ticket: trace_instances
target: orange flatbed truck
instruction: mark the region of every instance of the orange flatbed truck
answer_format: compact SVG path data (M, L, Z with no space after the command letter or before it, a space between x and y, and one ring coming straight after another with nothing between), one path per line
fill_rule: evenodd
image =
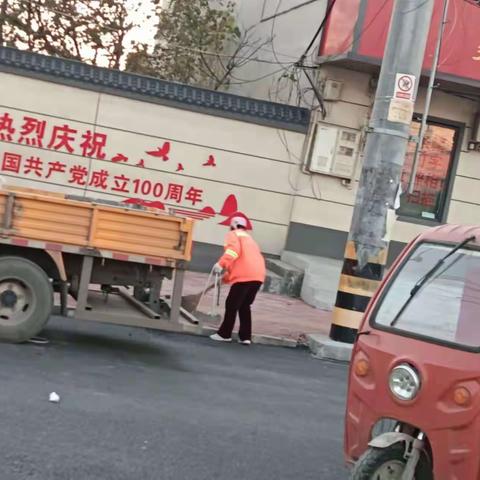
M60 314L78 319L174 331L183 330L180 312L184 273L188 262L191 258L193 227L193 220L158 213L139 208L38 191L8 187L0 191L0 340L10 342L23 342L41 332L54 310L54 298L59 299ZM174 278L172 295L161 297L162 280Z

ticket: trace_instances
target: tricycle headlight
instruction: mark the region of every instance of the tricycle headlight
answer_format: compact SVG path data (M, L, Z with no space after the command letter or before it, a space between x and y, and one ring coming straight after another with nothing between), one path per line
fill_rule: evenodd
M408 401L414 399L420 390L420 377L416 370L411 366L407 364L401 364L392 369L389 380L389 386L392 393L395 397L401 400Z

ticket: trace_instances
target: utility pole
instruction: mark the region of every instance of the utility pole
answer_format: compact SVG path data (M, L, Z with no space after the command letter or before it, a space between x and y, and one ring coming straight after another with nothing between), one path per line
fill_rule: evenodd
M395 0L388 38L381 69L364 152L364 161L350 229L330 333L330 339L353 344L364 312L382 277L387 258L389 241L398 206L400 178L410 134L410 127L435 0Z

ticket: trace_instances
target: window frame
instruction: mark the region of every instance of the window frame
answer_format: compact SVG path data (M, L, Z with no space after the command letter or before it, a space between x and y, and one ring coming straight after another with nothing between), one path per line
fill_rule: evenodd
M454 148L452 154L451 164L446 181L447 186L445 190L444 200L440 212L440 219L433 220L399 214L398 221L415 224L429 226L437 226L446 223L448 217L451 201L452 193L460 156L462 152L462 148L466 126L465 123L448 120L432 116L427 116L427 125L435 125L455 129L454 144ZM414 113L412 121L421 122L423 117L422 113Z

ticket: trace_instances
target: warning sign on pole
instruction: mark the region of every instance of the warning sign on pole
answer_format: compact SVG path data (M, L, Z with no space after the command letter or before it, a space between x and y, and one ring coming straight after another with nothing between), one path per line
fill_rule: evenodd
M398 73L397 72L396 77L394 93L394 98L397 99L407 100L414 101L414 94L416 78L414 75Z
M396 98L391 100L389 107L388 115L387 120L393 122L402 123L408 125L411 123L414 109L414 102L407 100L400 99Z

